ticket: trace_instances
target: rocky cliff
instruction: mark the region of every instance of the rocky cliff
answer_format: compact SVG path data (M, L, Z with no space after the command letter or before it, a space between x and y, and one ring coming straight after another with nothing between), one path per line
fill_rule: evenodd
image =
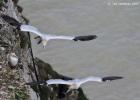
M67 80L72 79L72 78L64 76L58 73L52 69L51 65L37 58L34 59L34 55L33 55L31 46L30 35L29 33L21 32L17 27L15 23L10 18L14 19L20 23L28 24L29 22L22 14L22 7L21 7L17 4L19 0L0 0L0 100L87 100L81 88L77 90L71 91L70 93L66 94L64 93L66 92L68 87L64 85L53 85L49 87L45 86L37 86L39 85L29 86L25 85L26 82L29 82L46 80L54 78L57 79L59 78ZM3 15L5 16L9 16L9 18L7 17L2 17Z

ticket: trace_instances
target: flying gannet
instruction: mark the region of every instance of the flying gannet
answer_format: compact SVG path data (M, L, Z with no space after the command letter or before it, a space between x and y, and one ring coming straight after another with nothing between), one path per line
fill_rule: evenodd
M101 82L111 81L119 79L120 79L124 78L120 76L112 76L104 77L100 77L88 76L90 77L79 79L68 80L56 79L52 79L45 81L35 82L25 83L28 85L33 85L37 84L44 85L46 84L47 86L50 85L55 84L59 84L68 85L69 87L68 91L67 92L74 89L77 89L83 84L90 81L98 82L102 83Z
M21 25L20 28L21 31L30 32L35 34L39 36L34 39L41 38L39 42L38 43L38 44L42 42L44 48L46 46L47 42L47 41L55 39L70 40L79 41L77 40L82 41L87 41L92 40L97 38L97 36L95 35L79 36L65 36L57 35L53 35L42 33L35 27L30 25Z
M2 18L11 25L14 26L19 30L26 32L30 32L35 34L38 35L35 39L39 38L40 39L38 43L39 45L42 41L43 47L45 47L47 43L47 41L54 39L60 39L67 40L82 41L87 41L92 40L97 38L97 36L95 35L79 36L63 36L47 34L40 32L36 27L29 25L20 23L20 22L13 18L9 16L5 15L1 15Z

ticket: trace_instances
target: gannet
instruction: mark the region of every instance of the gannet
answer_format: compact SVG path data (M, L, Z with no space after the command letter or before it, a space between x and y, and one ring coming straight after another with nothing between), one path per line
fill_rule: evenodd
M58 79L50 79L46 81L34 82L30 82L26 84L29 85L33 85L37 84L44 85L46 84L47 86L50 85L55 84L59 84L68 85L69 87L68 91L67 92L74 89L77 89L83 84L90 81L98 82L103 83L101 82L111 81L119 79L120 79L124 78L120 76L115 76L101 77L90 76L85 78L79 79L68 80Z
M8 60L10 65L12 66L16 66L18 64L18 60L19 60L15 53L10 53L8 56Z
M40 32L36 27L29 25L20 23L20 22L13 18L9 16L5 15L1 15L2 18L11 25L16 27L18 30L26 32L30 32L35 34L39 36L34 39L40 38L38 39L40 39L38 43L39 45L42 41L43 47L45 47L47 43L47 41L54 39L60 39L67 40L82 41L87 41L92 40L97 38L97 36L95 35L79 36L63 36L47 34Z
M47 43L47 41L55 39L70 40L79 41L77 40L82 41L87 41L92 40L97 38L97 36L95 35L79 36L68 36L56 35L46 34L39 31L36 27L29 25L21 25L20 28L21 31L34 33L35 34L39 36L34 39L41 38L39 42L38 43L38 44L42 42L44 49Z

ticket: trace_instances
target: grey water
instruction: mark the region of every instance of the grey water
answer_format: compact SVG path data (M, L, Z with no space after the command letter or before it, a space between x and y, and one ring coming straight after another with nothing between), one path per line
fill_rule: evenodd
M50 41L44 50L42 45L37 45L34 39L35 35L32 35L32 40L34 55L45 61L49 63L53 66L53 69L62 74L68 76L75 78L81 78L93 75L94 76L107 76L114 75L123 76L124 79L111 82L102 83L90 82L83 85L82 84L82 88L87 97L91 100L140 100L140 38L140 4L139 0L20 0L19 4L24 8L24 15L29 19L31 24L39 28L42 32L50 34L65 35L82 35L95 34L99 37L95 40L86 42L77 42L62 40L56 40ZM121 2L130 3L121 5ZM136 5L131 4L136 2Z

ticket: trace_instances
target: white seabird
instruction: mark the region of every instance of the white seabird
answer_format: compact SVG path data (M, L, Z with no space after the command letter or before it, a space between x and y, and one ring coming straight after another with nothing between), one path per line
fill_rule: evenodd
M43 85L48 84L46 85L59 84L68 85L69 86L69 90L67 92L74 89L77 89L83 84L90 81L98 82L102 83L101 82L111 81L119 79L122 79L124 77L116 76L112 76L104 77L100 77L88 76L90 77L79 79L68 80L56 79L51 79L46 81L38 82L34 83L36 82L27 83L27 85L29 85L38 84Z
M47 42L47 41L55 39L71 40L78 41L78 40L83 41L88 41L94 39L98 38L97 37L96 35L92 35L82 36L63 36L59 35L61 36L47 34L40 32L36 27L29 25L21 25L20 28L21 31L34 33L35 34L39 36L34 39L39 38L41 38L39 42L38 43L38 44L42 42L44 48L46 46Z
M87 41L92 40L97 38L97 36L95 35L79 36L60 36L47 34L40 32L36 27L29 25L25 25L21 23L15 19L9 16L5 15L2 14L1 16L5 21L11 25L16 27L18 30L26 32L31 32L39 36L34 39L40 38L38 39L40 39L38 43L39 45L42 41L43 47L44 45L44 48L47 43L47 41L54 39L60 39L67 40L82 41Z
M15 53L10 53L8 56L9 64L12 66L16 66L18 64L18 60L19 60Z

